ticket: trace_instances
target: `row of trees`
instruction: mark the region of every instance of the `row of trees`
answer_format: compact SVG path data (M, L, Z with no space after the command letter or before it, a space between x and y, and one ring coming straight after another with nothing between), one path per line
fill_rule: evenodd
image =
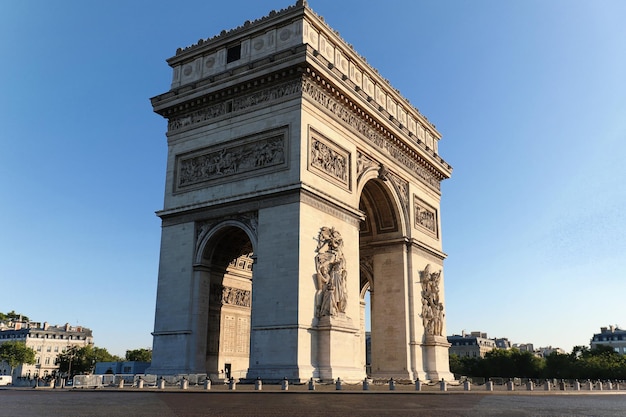
M517 377L539 379L547 378L584 380L589 379L596 380L597 379L626 380L626 356L621 355L608 346L599 346L593 349L583 346L575 346L570 354L561 354L555 351L545 358L537 357L530 352L523 352L517 349L495 349L487 353L484 358L476 357L460 357L454 354L450 354L450 369L454 374L475 377L490 378L494 377L511 378Z
M59 373L72 375L93 373L96 362L106 362L133 361L151 362L152 349L143 349L127 350L124 358L109 353L106 348L101 348L94 346L82 346L84 347L73 346L58 356Z

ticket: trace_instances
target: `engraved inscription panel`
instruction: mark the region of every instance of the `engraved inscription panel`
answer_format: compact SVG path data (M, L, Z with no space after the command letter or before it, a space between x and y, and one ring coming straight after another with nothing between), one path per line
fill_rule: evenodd
M438 237L438 230L437 211L432 207L414 195L414 217L415 215L414 223L416 228L423 230L437 237Z

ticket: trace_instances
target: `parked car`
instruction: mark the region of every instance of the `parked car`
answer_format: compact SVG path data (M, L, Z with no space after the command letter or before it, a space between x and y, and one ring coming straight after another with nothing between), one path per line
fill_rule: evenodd
M3 386L12 385L12 376L4 375L0 375L0 386Z

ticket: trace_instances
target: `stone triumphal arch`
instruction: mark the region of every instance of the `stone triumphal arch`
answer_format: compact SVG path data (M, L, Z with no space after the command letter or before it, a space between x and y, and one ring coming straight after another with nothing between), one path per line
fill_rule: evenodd
M152 99L153 110L167 119L168 156L164 208L157 213L163 221L151 374L208 373L214 378L315 379L362 380L368 371L372 377L415 379L452 379L448 365L443 284L443 259L440 228L440 182L451 175L451 167L436 153L441 134L303 1L178 51L167 63L174 69L171 90ZM366 333L366 311L369 307L372 331ZM366 355L366 334L371 344Z

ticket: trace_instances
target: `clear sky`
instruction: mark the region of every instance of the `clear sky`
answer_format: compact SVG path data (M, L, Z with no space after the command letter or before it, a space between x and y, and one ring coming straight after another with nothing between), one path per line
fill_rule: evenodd
M569 351L575 345L586 345L601 326L626 324L626 214L626 23L626 1L530 0L417 1L312 0L308 3L442 132L439 152L454 168L453 177L442 184L442 233L444 250L448 255L444 268L448 334L477 330L518 343L559 346ZM160 222L154 212L162 208L166 154L166 121L152 112L149 98L168 91L172 73L165 61L181 48L292 4L296 0L162 1L109 0L105 2L29 0L0 2L0 312L19 311L36 321L87 326L93 330L96 345L122 356L127 349L151 347L160 241Z

